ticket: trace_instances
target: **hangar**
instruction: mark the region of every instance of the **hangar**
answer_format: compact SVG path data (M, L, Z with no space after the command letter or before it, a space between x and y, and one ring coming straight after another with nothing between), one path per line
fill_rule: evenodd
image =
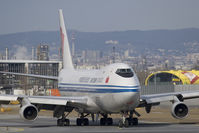
M147 77L145 81L145 85L172 85L170 84L177 85L184 85L195 84L199 84L199 71L195 70L188 71L178 70L171 70L169 71L161 71L155 72L151 74Z

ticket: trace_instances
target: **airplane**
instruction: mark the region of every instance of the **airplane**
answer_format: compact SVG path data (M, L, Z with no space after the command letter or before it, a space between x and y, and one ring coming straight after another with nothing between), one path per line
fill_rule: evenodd
M118 123L119 127L126 127L134 125L138 125L138 118L140 115L136 110L137 107L141 107L145 108L146 112L150 113L152 106L160 105L160 102L169 101L173 103L171 111L172 116L178 119L185 118L188 114L189 110L187 106L183 101L188 99L199 98L199 92L195 91L185 92L179 92L167 93L148 95L140 95L140 84L138 79L134 71L128 64L120 63L116 63L108 65L102 69L96 70L76 70L73 65L69 44L63 16L62 9L59 9L60 30L63 58L63 69L59 73L59 77L30 74L28 74L9 72L5 72L1 71L0 73L7 74L11 74L56 80L58 80L58 88L60 92L61 96L37 96L15 95L0 95L0 103L6 104L12 101L18 100L21 106L19 112L20 116L25 120L32 121L36 120L38 116L38 112L42 109L49 110L53 110L53 117L57 117L57 126L69 126L70 122L68 115L74 110L80 114L80 117L76 119L76 126L84 126L89 125L88 115L92 115L92 120L97 119L101 114L102 118L100 120L100 125L113 125L113 120L110 116L110 114L121 114L121 118Z

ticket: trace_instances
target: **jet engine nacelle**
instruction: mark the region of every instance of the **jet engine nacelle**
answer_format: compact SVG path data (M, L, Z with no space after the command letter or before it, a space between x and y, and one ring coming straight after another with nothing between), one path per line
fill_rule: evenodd
M172 108L171 112L173 117L178 119L182 119L186 117L188 114L188 110L189 110L187 106L187 105L182 102L175 102L172 107Z
M26 104L24 105L20 108L19 113L22 119L23 117L24 120L28 120L32 121L36 120L36 119L38 115L38 111L37 107L33 106L35 105L30 104Z

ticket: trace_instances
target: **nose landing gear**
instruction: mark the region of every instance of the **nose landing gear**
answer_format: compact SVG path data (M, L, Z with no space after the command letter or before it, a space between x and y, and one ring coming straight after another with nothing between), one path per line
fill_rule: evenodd
M122 112L122 118L119 122L118 124L120 128L123 127L127 127L135 125L138 125L138 119L137 118L133 118L133 114L137 115L139 118L140 114L134 110L132 112L131 110L128 118L127 115L128 117L128 112Z

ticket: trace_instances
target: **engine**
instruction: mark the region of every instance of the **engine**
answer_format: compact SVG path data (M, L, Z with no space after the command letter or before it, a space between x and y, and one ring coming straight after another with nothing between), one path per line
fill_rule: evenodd
M25 104L27 105L24 105L20 108L19 113L21 117L22 118L26 120L34 121L37 117L38 115L38 110L34 105L30 104Z
M189 110L187 106L187 105L182 102L175 102L172 107L172 108L171 112L173 117L178 119L182 119L186 117L188 114L188 110Z

